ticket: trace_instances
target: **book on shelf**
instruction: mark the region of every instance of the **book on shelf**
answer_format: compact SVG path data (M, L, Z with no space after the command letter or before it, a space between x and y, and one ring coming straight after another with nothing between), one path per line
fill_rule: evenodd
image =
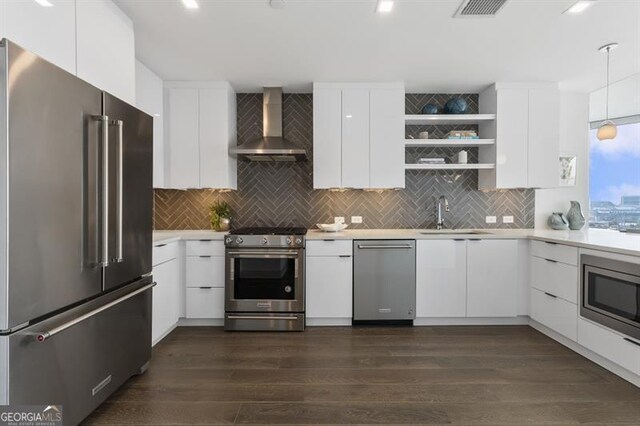
M477 139L479 138L477 132L474 130L453 130L449 132L445 135L445 139Z

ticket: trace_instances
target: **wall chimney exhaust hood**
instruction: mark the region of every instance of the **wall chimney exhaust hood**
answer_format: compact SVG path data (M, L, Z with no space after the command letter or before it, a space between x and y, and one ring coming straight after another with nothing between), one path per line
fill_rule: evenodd
M306 150L283 138L282 130L283 126L282 117L282 87L265 87L263 90L263 137L256 140L250 141L229 149L229 153L239 156L237 158L247 161L281 161L285 162L306 161L307 157Z

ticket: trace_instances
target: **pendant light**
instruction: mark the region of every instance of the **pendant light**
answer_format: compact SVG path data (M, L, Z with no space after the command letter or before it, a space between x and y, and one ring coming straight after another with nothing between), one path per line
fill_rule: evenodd
M607 77L606 92L606 117L604 122L598 129L597 134L597 138L602 141L603 140L607 140L614 139L617 135L617 127L613 122L609 120L609 90L610 80L609 76L610 72L610 51L618 47L618 43L610 43L599 48L599 51L607 54L607 62L606 73Z

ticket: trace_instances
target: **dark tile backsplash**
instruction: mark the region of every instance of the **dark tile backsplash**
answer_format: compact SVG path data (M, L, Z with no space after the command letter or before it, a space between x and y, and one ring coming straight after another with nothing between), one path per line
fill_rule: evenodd
M348 222L352 215L363 216L363 224L352 224L350 228L426 228L435 226L434 213L435 198L443 194L448 198L452 212L446 214L447 226L459 228L511 227L516 228L532 228L534 224L534 190L517 190L482 192L477 190L477 172L472 170L462 171L407 171L406 176L406 189L379 193L356 190L337 192L312 189L312 96L308 94L288 94L283 98L284 135L294 142L305 147L311 155L309 161L301 163L238 163L238 190L226 193L209 190L155 190L154 229L209 229L208 207L214 200L223 199L230 203L233 213L233 226L276 225L294 225L312 227L317 223L333 222L333 216L344 216ZM262 132L262 94L238 94L238 143L260 136ZM419 113L423 105L430 102L442 106L452 95L406 94L406 113ZM452 158L457 154L457 149L425 149L409 148L406 155L408 163L422 156L444 156ZM432 138L440 137L454 127L443 126L407 126L407 137L415 136L422 130L430 131ZM513 215L515 222L511 225L489 225L485 223L485 215ZM461 95L468 101L470 114L478 111L478 95ZM477 149L468 149L470 163L477 160ZM474 126L455 126L455 128L475 129Z

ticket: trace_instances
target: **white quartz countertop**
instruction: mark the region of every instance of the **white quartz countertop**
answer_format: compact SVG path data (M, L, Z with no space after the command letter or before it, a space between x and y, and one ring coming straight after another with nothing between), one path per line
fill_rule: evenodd
M361 229L359 230L347 230L335 233L324 232L317 230L309 230L306 237L308 241L316 240L389 239L414 239L418 240L439 239L469 239L473 238L484 239L528 239L560 243L573 246L636 256L640 256L640 234L622 233L615 231L595 229L589 229L581 231L565 231L522 229L472 229L449 231L424 230L414 229ZM163 230L153 232L154 245L165 244L175 241L208 239L213 240L223 240L226 233L207 230Z

